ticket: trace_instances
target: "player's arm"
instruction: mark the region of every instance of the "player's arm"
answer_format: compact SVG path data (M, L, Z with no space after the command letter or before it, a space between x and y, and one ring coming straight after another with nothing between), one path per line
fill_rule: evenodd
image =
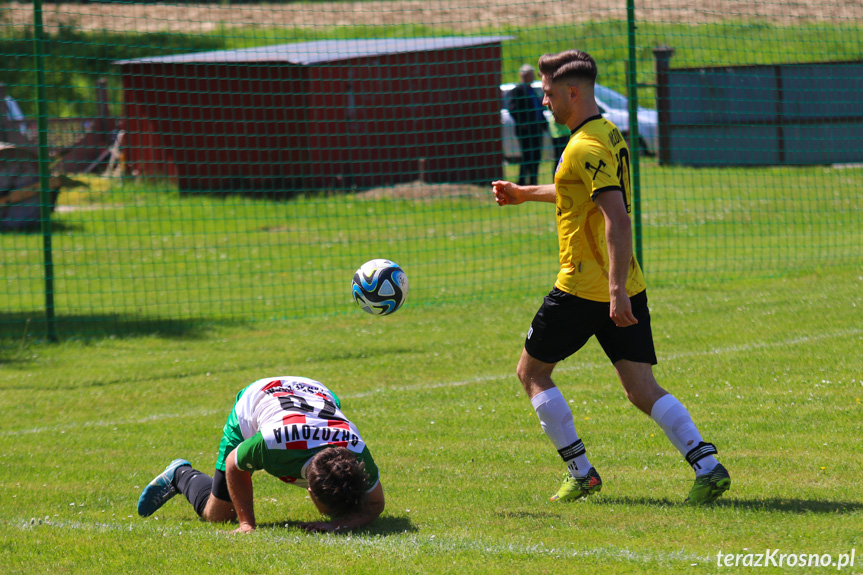
M230 497L237 515L239 526L234 532L241 533L247 533L255 530L256 526L253 501L253 493L252 476L250 472L239 469L236 460L236 448L228 456L226 460L226 478Z
M364 526L376 519L383 512L385 505L385 500L382 485L379 481L377 485L373 490L367 494L361 511L347 516L334 518L328 522L317 522L305 523L302 525L307 531L318 532L337 532L346 531Z
M496 202L501 206L510 205L517 205L528 201L532 201L552 203L556 203L556 193L555 186L551 184L535 186L520 186L511 182L505 181L493 181L492 186Z
M598 194L594 199L605 220L605 231L609 260L610 317L618 327L624 327L638 323L632 312L631 303L625 289L628 274L628 270L632 257L632 238L631 221L627 212L622 190L617 189L608 189Z

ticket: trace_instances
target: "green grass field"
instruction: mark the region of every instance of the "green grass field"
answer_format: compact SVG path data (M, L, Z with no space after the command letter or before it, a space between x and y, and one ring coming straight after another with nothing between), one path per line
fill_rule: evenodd
M0 435L0 557L5 573L304 572L393 573L556 573L569 568L601 573L740 573L742 568L719 566L717 554L830 554L833 560L863 549L863 489L860 427L863 394L860 191L863 169L856 167L725 169L661 168L647 160L642 176L645 255L661 383L683 401L734 477L733 489L711 509L683 508L692 473L655 424L628 404L595 342L559 366L556 380L573 407L577 428L605 482L603 492L585 503L551 505L563 468L513 374L526 329L557 268L553 214L542 204L499 209L484 186L411 199L321 193L283 201L181 194L170 186L89 178L64 192L53 224L59 345L44 344L40 234L2 234L4 310L0 311L0 401L5 409ZM370 444L382 472L388 509L371 527L351 535L308 535L297 524L317 517L305 494L263 474L255 479L260 530L246 537L230 536L230 526L203 524L181 497L144 521L134 511L141 488L173 458L184 457L211 473L223 423L237 391L259 377L288 374L315 377L335 389ZM349 302L348 280L359 262L384 254L402 263L413 283L407 306L390 318L371 318ZM807 569L771 566L758 572L801 573ZM859 558L842 572L862 573Z
M389 318L371 318L357 309L343 315L263 324L215 326L173 337L144 335L22 346L4 356L0 377L4 421L0 435L0 557L5 573L293 572L404 573L557 573L568 568L603 573L705 573L742 572L717 566L717 553L762 552L840 554L856 549L858 563L843 572L860 573L863 491L860 428L863 392L861 307L863 279L857 269L839 269L795 277L650 289L658 357L657 378L686 404L707 439L715 442L735 481L732 490L711 509L683 508L692 473L654 423L628 404L595 342L559 366L556 380L572 406L578 430L606 483L602 493L583 503L553 505L546 499L557 487L563 469L514 377L514 366L538 298L526 297L434 306L407 306ZM181 496L145 521L134 510L140 490L171 458L182 456L211 473L221 429L237 390L260 377L281 374L305 375L324 381L342 396L345 411L361 428L381 468L388 509L368 530L341 536L305 534L296 524L317 517L304 492L262 474L255 479L260 530L248 536L229 536L230 526L201 523ZM770 567L765 573L811 571Z
M513 373L530 320L554 279L557 261L553 211L540 204L500 210L485 186L412 199L314 193L284 201L178 193L172 185L80 177L83 186L64 189L52 224L58 344L45 344L41 235L0 233L0 565L4 574L76 573L502 573L863 573L863 364L862 167L718 169L664 168L642 161L644 257L658 357L657 379L687 406L706 439L715 443L734 480L731 491L711 508L684 508L693 473L654 423L629 404L596 342L559 365L555 379L573 408L577 429L605 482L602 492L584 503L550 504L564 470ZM222 427L237 391L260 377L299 374L333 387L375 454L387 498L387 510L372 526L352 534L311 536L297 526L318 517L305 493L262 474L255 478L258 531L245 537L227 534L233 526L202 523L181 496L145 520L134 511L142 487L176 456L212 473ZM93 114L95 78L107 75L119 109L119 80L109 62L125 58L318 39L323 31L218 28L209 34L141 33L125 30L84 33L69 25L46 40L50 116ZM674 66L860 59L860 22L782 26L760 22L700 25L639 22L639 82L652 82L652 46L675 46ZM603 65L603 83L622 90L626 52L626 22L595 22L571 26L485 30L515 37L504 45L502 81L513 81L519 66L544 52L572 47L573 37ZM400 262L412 282L407 305L392 317L371 318L349 301L349 277L364 260L384 256ZM1 79L14 90L36 84L29 30L0 29ZM779 554L856 555L854 566L821 568L722 566L716 555L775 552ZM334 28L326 37L441 36L451 31L419 25ZM35 99L20 98L28 115L35 113Z

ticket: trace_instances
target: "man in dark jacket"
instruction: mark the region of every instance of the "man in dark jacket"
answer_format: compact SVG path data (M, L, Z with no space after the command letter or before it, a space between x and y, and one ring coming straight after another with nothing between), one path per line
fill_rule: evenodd
M543 114L543 107L540 100L535 93L531 85L535 78L534 68L526 64L520 70L521 83L512 90L509 96L508 108L516 126L516 133L521 149L521 161L518 181L518 185L537 185L539 163L541 159L543 134L548 130L548 123Z

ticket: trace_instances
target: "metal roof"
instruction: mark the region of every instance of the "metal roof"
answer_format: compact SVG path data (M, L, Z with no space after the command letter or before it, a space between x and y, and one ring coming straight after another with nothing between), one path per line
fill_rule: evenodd
M451 37L327 40L266 46L235 50L225 50L115 61L117 65L149 63L234 63L281 62L304 65L341 61L349 59L390 54L428 51L486 45L514 39L510 36L479 36L477 37Z

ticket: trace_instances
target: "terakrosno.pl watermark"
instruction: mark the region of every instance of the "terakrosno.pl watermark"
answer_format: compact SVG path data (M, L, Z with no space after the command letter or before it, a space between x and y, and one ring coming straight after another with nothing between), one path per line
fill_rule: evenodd
M849 553L843 553L836 556L828 553L821 554L813 553L785 553L778 549L767 549L763 552L750 552L744 548L745 553L724 553L720 550L717 554L717 566L722 567L819 567L826 567L838 570L848 567L854 567L856 550L852 549Z

